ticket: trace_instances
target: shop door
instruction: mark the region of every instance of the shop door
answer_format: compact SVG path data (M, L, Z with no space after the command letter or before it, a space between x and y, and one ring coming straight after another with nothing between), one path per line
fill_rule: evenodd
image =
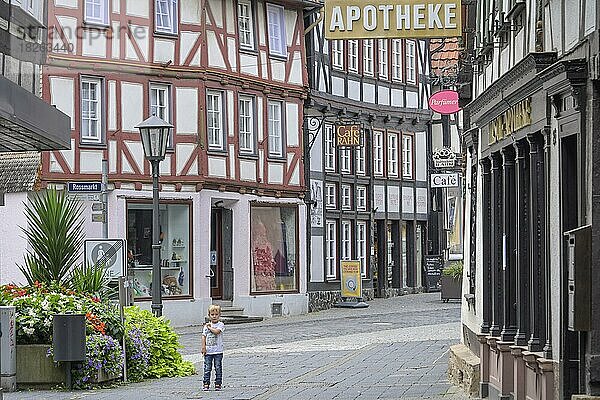
M213 208L211 219L211 258L210 267L211 295L212 299L233 300L233 280L232 257L232 210L221 208Z
M222 258L222 242L221 238L222 234L222 229L221 225L222 217L222 209L218 208L213 208L211 214L211 232L210 263L210 275L211 297L214 299L222 299L223 273Z

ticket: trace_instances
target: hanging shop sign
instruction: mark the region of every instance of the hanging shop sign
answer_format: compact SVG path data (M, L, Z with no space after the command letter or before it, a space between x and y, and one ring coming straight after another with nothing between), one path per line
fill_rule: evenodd
M362 142L362 132L361 125L357 124L336 125L336 140L337 146L347 146L345 147L361 146Z
M438 174L431 174L431 187L434 188L455 187L459 187L459 173L440 173Z
M531 124L531 98L527 98L512 106L493 120L488 124L489 136L488 144L492 144Z
M360 261L350 261L346 260L341 262L341 297L354 297L358 298L362 297L362 287L361 274Z
M451 168L455 166L456 160L456 155L451 149L447 147L443 147L443 148L435 150L432 157L435 168Z
M429 99L429 105L430 109L440 114L446 115L455 113L460 111L459 102L459 97L458 92L451 90L445 90L434 93Z
M461 11L461 0L437 0L433 1L413 0L378 1L360 0L325 0L325 38L330 39L364 39L387 38L427 38L458 37L462 36Z

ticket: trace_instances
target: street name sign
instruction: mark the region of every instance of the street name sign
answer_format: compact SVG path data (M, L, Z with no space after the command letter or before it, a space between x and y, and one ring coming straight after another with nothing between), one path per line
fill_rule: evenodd
M102 190L102 186L101 182L68 182L68 193L100 193Z
M365 0L325 0L325 39L365 39L388 38L429 38L462 37L461 8L461 0L437 0L433 1L417 0L379 0L375 1Z

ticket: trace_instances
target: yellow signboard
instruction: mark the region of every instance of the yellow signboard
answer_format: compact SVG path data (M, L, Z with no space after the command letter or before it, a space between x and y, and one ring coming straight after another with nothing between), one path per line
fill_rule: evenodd
M458 37L462 36L461 13L461 0L393 0L389 1L381 0L376 1L364 0L325 0L325 18L324 25L326 39L365 39L388 38L427 38Z
M362 298L362 287L361 274L360 261L341 261L341 297L355 297Z
M361 125L336 125L337 141L337 146L361 146Z

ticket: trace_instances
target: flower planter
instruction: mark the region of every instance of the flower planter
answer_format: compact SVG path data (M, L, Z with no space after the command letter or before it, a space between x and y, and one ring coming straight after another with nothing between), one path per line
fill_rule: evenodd
M441 298L443 302L447 302L448 300L453 299L460 300L462 291L462 279L455 279L451 276L445 275L441 275Z
M16 357L17 359L17 384L23 386L51 385L64 383L66 379L65 368L61 365L56 366L51 357L47 357L47 352L51 345L35 344L32 345L17 345Z
M96 378L91 380L93 381L90 383L101 383L119 379L121 378L122 374L109 374L105 372L104 368L101 368L98 372Z

